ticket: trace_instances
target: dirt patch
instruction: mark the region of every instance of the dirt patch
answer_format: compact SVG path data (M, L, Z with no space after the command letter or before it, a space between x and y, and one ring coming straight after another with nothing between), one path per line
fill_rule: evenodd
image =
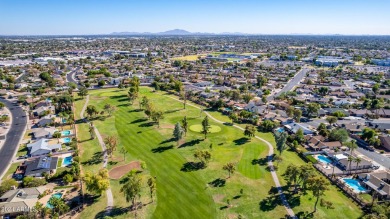
M119 179L125 175L130 171L134 169L141 169L141 166L139 161L133 161L128 164L116 167L110 170L108 174L111 179Z
M168 129L174 129L175 126L171 124L163 124L159 126L161 127L159 128Z
M215 203L221 203L225 196L226 195L220 194L215 194L217 195L213 195L213 199Z

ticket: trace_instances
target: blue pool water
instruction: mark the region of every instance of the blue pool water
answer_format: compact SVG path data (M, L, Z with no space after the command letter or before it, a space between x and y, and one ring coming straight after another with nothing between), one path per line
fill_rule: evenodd
M318 160L323 163L328 164L332 163L332 162L328 157L323 155L319 155L318 157L317 155Z
M71 142L71 138L67 137L68 138L64 138L62 139L63 143L67 143Z
M65 157L63 160L62 166L63 165L64 166L69 166L72 162L72 156L67 156L69 157Z
M67 130L63 131L60 133L64 136L68 136L72 133L71 132L70 130Z
M275 129L280 133L284 132L284 128L280 127L280 128Z
M52 198L54 197L59 198L60 198L62 197L62 193L56 193L54 194L53 194L49 200ZM49 205L49 201L48 201L46 205L46 207L50 208L51 210L53 207L50 203Z
M362 192L366 192L367 190L360 184L359 180L348 178L343 178L343 181L356 192L358 193Z
M62 123L66 123L67 121L64 117L62 120Z

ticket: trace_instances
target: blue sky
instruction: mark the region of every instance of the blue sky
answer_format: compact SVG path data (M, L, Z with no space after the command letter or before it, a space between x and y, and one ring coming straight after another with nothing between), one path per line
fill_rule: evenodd
M0 35L41 35L64 34L103 34L126 31L135 32L158 32L173 29L183 29L193 32L211 32L215 33L228 32L236 32L266 34L282 34L301 33L324 34L369 34L390 35L390 0L274 0L270 1L252 0L170 0L58 0L0 0Z

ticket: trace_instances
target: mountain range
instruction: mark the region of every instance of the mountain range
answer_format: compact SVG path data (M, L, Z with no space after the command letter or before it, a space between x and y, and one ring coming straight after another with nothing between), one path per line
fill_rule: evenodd
M194 32L190 32L186 30L180 29L175 29L171 30L168 30L168 31L152 33L153 32L114 32L109 35L160 35L158 36L167 35L173 35L178 36L183 35L181 36L190 35L248 35L248 34L236 32L232 33L228 32L218 33L210 33Z

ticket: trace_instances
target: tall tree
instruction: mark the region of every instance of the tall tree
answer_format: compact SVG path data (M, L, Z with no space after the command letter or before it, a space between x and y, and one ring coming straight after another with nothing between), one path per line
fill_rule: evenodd
M184 132L179 122L175 124L175 129L174 127L173 135L176 140L178 145L179 145L179 141L183 138L183 134Z
M123 193L127 202L130 202L131 200L132 205L132 209L135 210L135 217L137 214L137 198L140 198L141 194L141 190L142 186L141 183L141 179L138 174L137 174L134 172L130 172L130 173L128 176L127 182L123 185L120 191L121 192Z
M199 159L203 167L206 167L207 165L207 164L211 158L211 153L209 151L205 150L198 150L194 153L194 157L197 159Z
M248 125L246 127L245 126L244 135L249 137L251 139L254 135L255 137L256 128L252 125Z
M129 152L123 147L121 147L120 152L122 155L123 153L123 159L125 162L126 158L125 155Z
M98 114L98 110L97 110L96 106L92 105L88 105L86 109L86 112L89 117L93 117L91 116Z
M156 189L156 181L155 177L150 177L147 182L149 189L151 201L153 204L154 198L153 200L153 195Z
M277 150L278 150L281 156L282 152L286 149L286 143L285 145L288 135L286 132L276 132L278 131L274 132L274 135L276 143Z
M116 109L116 107L110 104L105 104L104 109L109 115L110 117L112 114Z
M185 115L182 121L182 126L185 136L186 136L188 129L188 122L186 117Z
M291 164L287 167L287 168L284 174L284 176L286 180L291 186L291 183L294 187L294 192L296 193L297 191L298 181L301 169L297 165Z
M138 91L136 87L131 86L129 89L128 93L128 97L130 104L133 104L134 100L138 98Z
M108 174L108 170L104 168L102 170L101 168L97 174L95 174L90 172L86 172L84 177L83 178L84 183L85 181L86 189L90 192L100 195L109 188L110 183L109 182Z
M294 119L296 122L300 122L300 120L302 116L302 111L299 109L295 109L294 112Z
M317 210L317 207L318 201L321 196L324 196L325 191L326 191L329 189L330 183L324 178L320 176L317 176L309 178L307 184L308 184L308 188L316 198L316 201L314 207L314 212L318 211Z
M203 120L202 123L202 129L201 133L204 134L205 138L206 139L207 139L207 135L209 132L210 127L209 123L209 119L207 115Z
M236 164L234 163L228 162L230 163L228 163L223 166L223 170L226 170L228 173L228 177L229 179L234 172L235 172L236 168Z
M163 112L161 111L154 111L153 113L152 111L152 116L151 116L153 121L156 123L157 123L158 129L160 126L160 120L164 118Z
M116 149L118 144L118 138L115 136L107 136L104 140L104 142L106 146L108 155L110 155L112 158L113 153Z
M80 87L78 92L78 96L82 97L82 99L86 96L88 95L88 91L86 87L85 86L81 86L83 87Z

